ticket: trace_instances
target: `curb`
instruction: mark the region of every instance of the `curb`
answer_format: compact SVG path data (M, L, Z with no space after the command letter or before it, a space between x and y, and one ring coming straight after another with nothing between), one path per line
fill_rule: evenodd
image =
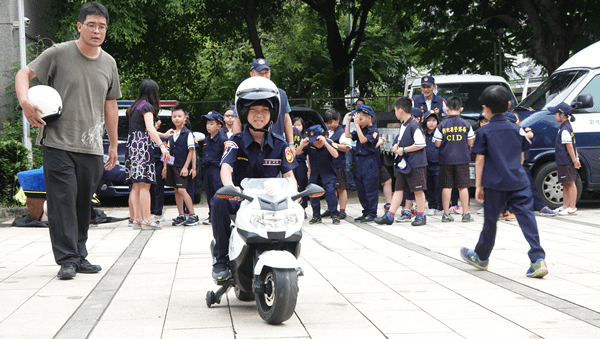
M25 215L23 214L28 214L29 212L26 206L22 207L1 208L0 209L0 218L12 218L16 216Z

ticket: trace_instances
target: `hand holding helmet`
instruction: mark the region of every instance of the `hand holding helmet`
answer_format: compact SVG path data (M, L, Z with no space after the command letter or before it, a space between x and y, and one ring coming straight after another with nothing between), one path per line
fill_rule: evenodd
M29 123L34 127L40 127L46 125L47 122L53 121L59 118L62 112L62 100L59 93L52 87L44 85L40 85L29 88L28 93L28 99L21 102L19 106L23 109L24 114Z

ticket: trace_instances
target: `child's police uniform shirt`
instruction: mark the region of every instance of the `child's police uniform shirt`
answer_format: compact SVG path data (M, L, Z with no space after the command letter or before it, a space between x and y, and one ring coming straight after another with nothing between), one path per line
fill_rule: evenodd
M356 131L351 132L352 140L357 141L355 156L367 156L377 154L378 152L376 147L379 137L377 126L375 124L362 128L361 130L364 136L367 138L368 142L364 143L360 142Z
M399 147L420 146L427 146L420 126L412 116L405 122L401 125L399 133L394 140L393 145L398 144ZM408 162L412 168L427 167L427 159L425 147L415 152L407 152L405 155Z
M439 150L435 145L435 141L433 140L433 136L435 132L435 130L430 133L426 133L425 135L426 147L426 152L427 160L429 165L438 165L439 163Z
M180 132L173 135L169 137L167 147L171 155L175 158L174 162L172 166L182 168L184 165L188 155L189 148L195 148L196 146L192 133L184 126Z
M472 152L476 154L480 154L485 156L485 162L481 182L483 187L501 191L514 191L523 189L529 186L529 182L524 169L521 163L521 154L528 146L529 142L525 136L525 132L519 126L512 122L507 121L503 114L498 114L493 116L488 124L478 129L477 137L472 148Z
M339 125L335 131L328 131L328 138L337 144L336 145L333 146L338 152L338 158L333 158L333 165L335 169L340 168L345 168L346 164L346 159L345 152L340 151L336 146L341 143L340 139L345 133L345 129ZM351 147L351 144L345 146Z
M232 177L234 185L238 186L243 179L248 178L270 178L277 177L280 172L284 174L292 170L298 164L294 160L294 155L288 145L281 136L268 132L262 146L254 140L247 126L242 132L234 135L231 139L226 142L224 152L220 163L228 163L233 169Z
M280 96L280 110L278 119L276 123L271 126L271 131L278 135L280 135L286 138L285 135L284 125L285 121L285 114L291 112L291 109L288 101L286 92L282 89L278 88Z
M326 146L324 146L321 148L317 148L313 143L309 143L308 145L303 148L303 152L309 156L309 160L311 170L310 177L311 182L316 183L319 177L324 181L337 177L334 165L334 158L330 153ZM326 141L331 145L331 140Z
M451 165L468 164L470 161L470 148L466 140L475 138L474 132L470 123L457 115L449 116L436 127L433 139L441 142L439 149L439 163L445 165Z
M204 141L202 153L202 164L206 167L210 166L219 167L223 153L225 143L228 139L225 133L220 129L213 138L208 134Z
M571 143L573 146L575 152L576 146L573 129L569 121L565 121L560 125L555 142L555 161L557 165L570 165L574 163L568 153L567 149L566 144Z
M298 148L302 140L302 136L300 130L295 127L293 127L293 131L294 145L295 148ZM306 154L303 153L299 155L296 155L296 160L299 161L306 161Z

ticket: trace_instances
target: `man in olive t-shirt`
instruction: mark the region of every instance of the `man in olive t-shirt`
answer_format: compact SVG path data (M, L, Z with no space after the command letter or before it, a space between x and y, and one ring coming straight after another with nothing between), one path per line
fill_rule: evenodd
M100 265L93 265L85 259L88 253L86 247L90 218L92 195L100 181L103 171L103 151L102 132L105 124L110 143L109 155L104 167L109 170L114 167L117 157L117 135L118 109L116 101L121 95L116 61L99 47L105 39L109 16L106 7L96 2L90 2L83 5L80 11L77 26L80 36L77 40L54 45L17 73L15 84L18 100L29 123L34 127L41 127L37 143L43 146L43 160L50 236L55 260L61 267L58 273L58 278L67 279L75 277L76 273L95 273L101 270ZM40 108L28 99L29 81L35 77L56 89L61 96L63 105L61 118L46 124L38 115Z

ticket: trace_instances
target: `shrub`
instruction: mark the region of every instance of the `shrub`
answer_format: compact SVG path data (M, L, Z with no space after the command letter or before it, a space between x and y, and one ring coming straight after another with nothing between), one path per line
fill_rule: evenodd
M0 140L0 204L9 204L18 188L17 173L23 171L30 169L30 163L28 157L28 150L22 143L14 140Z

